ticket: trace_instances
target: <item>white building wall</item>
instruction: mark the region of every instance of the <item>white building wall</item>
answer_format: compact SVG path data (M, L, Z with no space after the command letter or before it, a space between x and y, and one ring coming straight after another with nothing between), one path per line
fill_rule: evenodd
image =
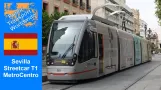
M140 19L140 36L142 36L143 38L147 38L145 37L145 25L149 25L146 22ZM147 32L146 34L148 34ZM147 29L149 29L147 28ZM147 36L147 35L146 36Z
M127 20L126 24L126 28L128 29L127 31L131 33L133 33L134 29L133 23L134 25L134 20L133 15L132 17L129 13L133 14L132 13L132 11L126 4L126 0L91 0L91 7L92 7L91 11L93 12L93 10L97 7L105 4L106 3L110 3L122 5L128 13L127 13L125 17ZM109 13L119 10L119 8L117 7L112 6L108 6L107 6L105 11L105 9L101 9L96 12L96 15L102 17L106 19L108 19L113 22L117 24L119 24L119 26L122 26L122 20L118 17L120 16L116 16L114 15L107 18L107 17L109 14Z
M158 46L160 50L161 48L161 40L159 40L159 45Z
M104 5L105 4L105 0L91 0L91 10L93 13L93 10L97 7L101 5ZM95 14L98 16L105 18L105 10L101 8L101 9L98 10Z

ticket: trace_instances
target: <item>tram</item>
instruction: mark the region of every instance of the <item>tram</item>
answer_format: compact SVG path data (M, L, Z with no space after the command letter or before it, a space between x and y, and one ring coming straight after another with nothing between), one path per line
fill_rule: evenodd
M128 33L113 26L112 25L109 20L104 20L103 18L91 15L69 15L61 17L59 20L53 22L49 35L49 39L48 42L46 59L47 69L48 74L47 75L48 79L50 82L55 81L75 81L89 79L96 78L112 73L119 71L138 65L151 61L152 59L150 44L150 42L144 39L132 34Z

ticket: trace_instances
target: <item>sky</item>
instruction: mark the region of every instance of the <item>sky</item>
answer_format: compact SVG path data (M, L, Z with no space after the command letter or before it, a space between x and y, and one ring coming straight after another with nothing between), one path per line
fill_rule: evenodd
M147 22L148 26L148 28L150 28L156 32L158 33L160 41L161 39L161 27L158 23L158 19L155 14L155 9L156 11L155 6L156 8L154 1L156 0L126 0L126 3L130 8L139 9L140 14L140 18L146 22Z

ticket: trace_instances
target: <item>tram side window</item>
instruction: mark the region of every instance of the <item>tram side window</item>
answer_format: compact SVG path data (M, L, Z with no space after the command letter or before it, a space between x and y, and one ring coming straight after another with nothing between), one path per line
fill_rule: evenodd
M95 58L95 42L94 33L93 32L89 32L85 31L82 41L79 53L79 63L81 63L91 59L91 58Z
M88 52L89 54L88 59L95 58L95 40L94 33L93 32L89 32L88 35L89 36L88 39L88 47L89 45Z
M99 58L102 59L103 57L103 39L102 34L98 34L99 44Z

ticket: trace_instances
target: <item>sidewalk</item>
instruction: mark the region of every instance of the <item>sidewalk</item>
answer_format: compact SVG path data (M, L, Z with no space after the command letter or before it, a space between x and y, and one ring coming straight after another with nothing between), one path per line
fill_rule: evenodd
M161 90L161 66L158 67L153 71L150 73L145 77L141 80L135 84L130 88L127 90Z
M42 82L48 81L47 80L47 75L46 64L44 60L42 62L42 68L43 66L42 73L43 76L42 77Z
M42 58L43 56L42 65L42 82L48 81L47 80L47 72L46 67L45 56L44 58L46 51L46 46L43 46L43 50L42 54L43 52Z

